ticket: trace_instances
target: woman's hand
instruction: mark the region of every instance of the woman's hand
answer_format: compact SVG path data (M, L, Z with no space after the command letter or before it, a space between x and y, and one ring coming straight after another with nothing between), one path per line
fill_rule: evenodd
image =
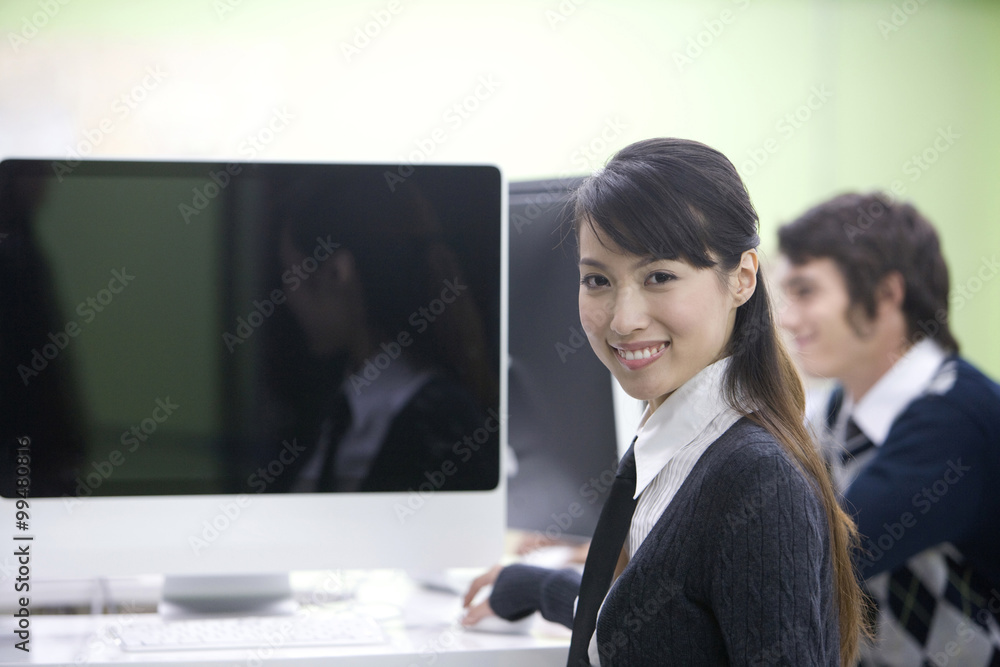
M467 609L466 615L461 619L461 625L470 626L474 625L484 618L495 615L489 603L488 597L474 606L470 606L477 595L484 587L493 585L504 566L496 565L478 577L471 583L470 587L463 600L463 607Z

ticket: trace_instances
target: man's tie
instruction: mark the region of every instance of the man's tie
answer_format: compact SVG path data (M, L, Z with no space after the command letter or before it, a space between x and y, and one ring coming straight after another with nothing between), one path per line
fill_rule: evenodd
M846 425L844 449L841 454L841 459L843 463L847 463L861 454L875 446L872 442L859 428L852 418L849 418Z
M580 590L574 621L567 667L576 667L589 664L588 651L591 639L595 631L598 613L610 586L636 505L635 498L636 474L633 439L632 444L622 459L608 498L601 512L588 553L581 581Z

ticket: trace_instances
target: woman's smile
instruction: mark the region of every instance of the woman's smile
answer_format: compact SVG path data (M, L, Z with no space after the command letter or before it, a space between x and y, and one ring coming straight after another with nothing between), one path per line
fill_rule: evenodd
M606 238L601 238L590 225L583 224L579 233L581 282L579 301L581 323L596 354L618 380L625 392L656 407L669 395L705 367L723 357L739 303L732 279L722 281L715 268L697 268L684 260L655 258L627 253Z
M651 364L662 356L664 351L669 344L668 342L662 342L658 344L638 343L631 344L619 343L611 346L621 364L630 370L638 370Z

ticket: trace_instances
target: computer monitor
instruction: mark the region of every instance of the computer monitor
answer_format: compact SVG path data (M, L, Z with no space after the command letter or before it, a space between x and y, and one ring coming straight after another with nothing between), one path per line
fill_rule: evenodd
M30 537L33 578L54 579L142 574L189 575L251 575L334 568L409 568L421 570L492 564L502 551L506 500L501 461L506 435L506 188L498 168L484 165L312 164L30 160L0 162L0 489L4 516L15 517L19 500L28 501L18 537Z
M594 354L580 324L578 309L579 274L575 239L562 237L569 232L569 196L583 179L566 178L513 182L509 186L510 267L510 443L516 463L511 466L508 491L508 523L511 527L541 533L551 539L573 541L591 536L617 466L616 425L612 375ZM627 429L635 426L635 420L626 418Z

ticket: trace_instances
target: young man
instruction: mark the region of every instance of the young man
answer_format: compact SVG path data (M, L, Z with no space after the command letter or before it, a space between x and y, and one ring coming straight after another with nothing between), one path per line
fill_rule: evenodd
M856 517L862 538L855 564L878 610L877 637L862 663L874 665L1000 666L1000 386L958 355L959 346L948 326L949 277L934 228L913 206L878 195L847 194L819 205L779 230L779 244L785 266L781 282L786 297L780 321L790 334L802 368L810 375L837 380L817 430L835 480L844 494L845 508ZM986 298L969 307L996 308Z

